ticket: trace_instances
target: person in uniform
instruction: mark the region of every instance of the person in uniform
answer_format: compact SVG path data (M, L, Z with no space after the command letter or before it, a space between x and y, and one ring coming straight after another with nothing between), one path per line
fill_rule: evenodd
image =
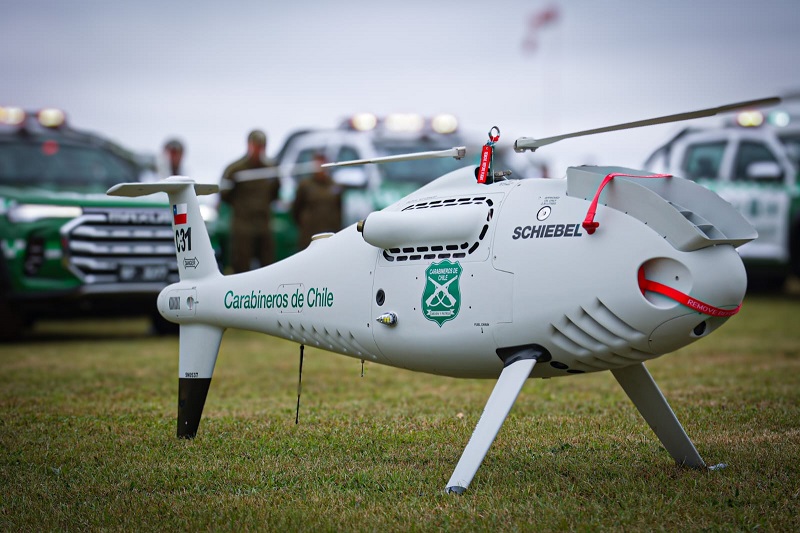
M317 168L311 176L301 181L296 191L296 196L292 208L292 216L298 227L298 249L303 249L308 246L314 234L326 232L335 232L342 228L342 198L343 188L334 182L330 176L321 165L325 163L324 156L317 154L313 160L317 164Z
M165 144L163 149L167 167L167 176L182 175L182 162L184 151L184 146L178 139L170 139Z
M179 175L183 176L187 175L182 163L185 150L182 142L176 138L170 138L165 141L159 154L149 172L140 178L141 181L148 182L154 181L172 176Z
M240 159L229 165L224 171L220 186L220 200L229 204L231 208L231 264L234 274L252 269L254 259L261 266L266 266L274 261L274 247L270 224L271 213L270 204L278 198L280 185L276 165L266 157L267 136L262 130L252 130L247 139L247 153Z

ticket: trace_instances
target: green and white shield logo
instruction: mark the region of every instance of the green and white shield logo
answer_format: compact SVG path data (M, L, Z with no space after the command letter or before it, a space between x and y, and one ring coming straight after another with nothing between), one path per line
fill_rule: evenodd
M462 266L457 262L452 262L448 260L444 260L438 263L433 263L426 269L426 283L422 297L422 309L424 317L429 320L437 322L440 327L446 322L455 318L459 313L461 302L459 279L462 272Z

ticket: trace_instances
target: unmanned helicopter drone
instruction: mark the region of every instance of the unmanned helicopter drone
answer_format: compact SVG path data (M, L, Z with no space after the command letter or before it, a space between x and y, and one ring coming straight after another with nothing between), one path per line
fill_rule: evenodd
M691 467L704 467L703 461L643 363L709 335L740 309L748 281L736 247L757 238L756 231L733 207L711 191L685 179L618 167L568 167L565 179L513 180L492 168L491 148L500 136L494 127L477 169L472 165L445 175L390 206L337 233L317 235L308 248L280 262L250 272L226 276L220 274L196 197L218 189L177 175L155 183L121 183L107 192L115 196L139 196L166 191L171 205L180 281L165 288L158 297L158 311L167 319L180 325L178 437L196 436L224 330L231 328L252 330L359 359L410 370L455 377L498 379L483 413L445 489L461 494L469 485L527 378L561 377L610 370L675 461ZM515 142L516 151L532 150L567 138L715 115L724 111L778 103L776 97L536 140L522 137ZM463 147L445 151L337 164L344 165L424 157L464 157Z

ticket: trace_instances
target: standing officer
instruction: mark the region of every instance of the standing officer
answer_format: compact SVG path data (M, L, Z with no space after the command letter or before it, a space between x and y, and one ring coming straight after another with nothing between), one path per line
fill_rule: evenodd
M154 174L141 179L144 181L152 181L178 175L185 176L186 172L183 166L184 146L182 142L176 138L170 138L163 144L161 153L155 163Z
M184 151L184 146L178 139L169 139L164 146L164 155L166 159L167 167L167 176L182 175L182 162Z
M314 234L326 232L335 232L342 228L342 196L343 188L334 182L328 173L320 166L325 163L324 155L318 154L313 158L317 166L312 176L301 181L296 191L296 195L292 210L292 216L299 228L298 249L304 249L311 242L311 238Z
M260 130L252 130L248 136L247 153L240 159L229 165L223 173L220 188L220 199L230 205L232 213L231 232L231 256L233 272L237 273L250 270L254 259L262 266L273 263L274 247L270 226L271 211L270 204L278 198L280 183L278 178L276 165L265 156L267 140L266 134Z

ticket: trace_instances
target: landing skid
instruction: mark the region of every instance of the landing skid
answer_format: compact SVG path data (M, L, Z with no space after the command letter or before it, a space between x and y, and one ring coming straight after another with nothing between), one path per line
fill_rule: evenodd
M639 363L631 366L611 371L613 375L669 453L678 464L698 468L702 468L706 466L699 454L655 382L643 364Z
M446 492L460 494L464 493L472 480L500 429L524 384L530 375L536 363L536 358L517 359L504 368L492 392L479 421L446 487ZM702 469L705 464L658 387L642 363L611 371L614 376L667 450L678 464Z
M515 401L522 387L535 366L536 359L523 359L515 362L504 368L492 392L479 421L447 485L446 492L461 494L465 491L478 469Z

